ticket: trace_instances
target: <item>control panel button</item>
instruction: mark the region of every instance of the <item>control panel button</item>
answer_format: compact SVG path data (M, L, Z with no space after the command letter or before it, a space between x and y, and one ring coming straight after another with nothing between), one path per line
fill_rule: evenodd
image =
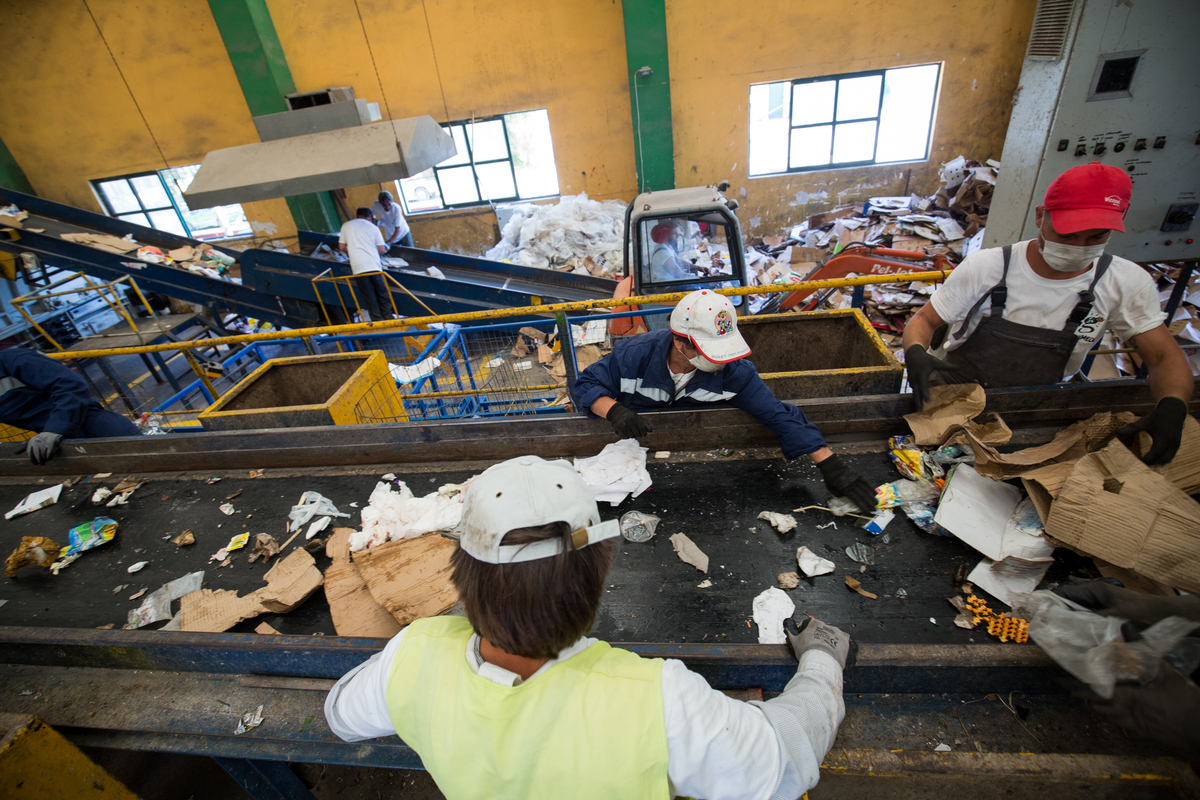
M1144 138L1140 138L1135 141L1134 148L1133 146L1134 151L1144 151L1147 147L1147 140Z
M1060 139L1057 146L1057 151L1063 152L1069 149L1069 145L1070 143L1068 139Z
M1122 141L1115 144L1113 148L1114 152L1118 153L1123 151L1127 144Z
M1106 144L1101 143L1097 143L1094 147L1093 154L1097 156L1103 155L1107 150Z
M1074 154L1075 157L1085 156L1087 153L1087 146L1084 144L1078 144L1075 149Z
M1160 136L1155 138L1153 146L1154 149L1161 149L1165 148L1166 142L1166 136Z

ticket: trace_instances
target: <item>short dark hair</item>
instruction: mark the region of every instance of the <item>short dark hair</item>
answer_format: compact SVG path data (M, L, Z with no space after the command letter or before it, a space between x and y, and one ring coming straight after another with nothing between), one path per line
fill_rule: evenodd
M477 560L459 546L451 556L451 578L463 601L468 619L476 633L505 652L528 658L551 658L586 634L592 627L599 607L605 579L612 562L613 542L609 539L575 551L569 525L563 521L538 527L514 529L505 535L502 544L517 545L552 539L561 539L564 550L556 556L516 563L492 564Z
M359 207L356 211L357 218L369 218L373 217L373 213L371 209L366 207Z
M690 347L694 347L692 341L689 337L685 336L672 332L673 339L679 343Z

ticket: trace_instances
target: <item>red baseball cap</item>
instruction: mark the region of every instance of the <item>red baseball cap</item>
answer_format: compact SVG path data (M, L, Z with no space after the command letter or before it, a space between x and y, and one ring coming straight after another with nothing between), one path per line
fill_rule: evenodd
M1125 232L1123 220L1130 203L1132 183L1127 173L1116 167L1095 162L1069 169L1056 178L1047 189L1043 205L1046 210L1052 212L1051 223L1055 231L1061 234L1069 234L1092 229L1107 229Z

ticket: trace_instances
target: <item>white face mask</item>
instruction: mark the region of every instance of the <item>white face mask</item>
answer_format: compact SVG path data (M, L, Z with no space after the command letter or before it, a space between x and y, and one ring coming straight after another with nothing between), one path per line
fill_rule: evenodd
M703 356L699 354L695 357L688 359L689 363L701 371L708 373L715 373L723 369L724 364L714 363Z
M1039 236L1040 249L1044 260L1052 269L1062 272L1076 272L1084 269L1103 255L1106 244L1102 243L1097 245L1085 246L1070 245L1046 240L1043 236Z

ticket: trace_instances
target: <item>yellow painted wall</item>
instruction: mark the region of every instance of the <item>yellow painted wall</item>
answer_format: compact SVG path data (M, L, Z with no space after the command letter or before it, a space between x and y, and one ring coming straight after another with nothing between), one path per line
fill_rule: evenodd
M385 120L428 114L442 122L538 108L547 108L562 195L584 192L595 199L632 199L636 186L621 4L612 0L577 0L567 3L521 0L483 3L463 0L421 3L359 0L362 22L351 0L270 0L269 7L299 92L335 86L353 86L357 96L379 104ZM490 209L415 215L409 220L417 246L479 254L496 242L495 217ZM379 187L371 187L366 196L377 194Z
M206 0L136 3L119 0L0 0L0 48L5 64L4 112L0 116L0 135L40 196L99 212L103 212L90 187L88 180L200 162L209 150L258 141L251 116ZM296 229L283 199L244 205L248 218L268 235L293 235Z
M666 0L677 187L730 180L744 230L749 236L778 234L810 215L843 203L861 202L871 196L903 194L910 169L910 191L928 195L937 190L940 164L961 154L974 159L1000 158L1036 0L961 0L931 3L926 0L848 0L815 3L810 0L767 0L740 14L725 4L703 0ZM814 172L752 179L747 176L749 88L751 84L934 62L945 64L929 162Z
M731 181L749 235L777 233L815 211L875 195L936 190L938 165L959 154L981 159L1000 154L1036 0L957 0L953 3L870 0L818 3L807 0L770 0L746 9L700 0L667 0L677 186ZM352 85L359 97L379 103L385 119L427 114L442 122L543 107L548 110L562 193L628 201L636 187L621 4L612 0L478 2L474 0L358 0L290 0L268 1L298 91ZM39 195L99 211L87 180L197 162L210 150L258 141L251 117L206 1L50 0L0 0L0 50L7 66L0 134ZM931 159L926 163L747 179L749 84L933 61L945 63ZM485 208L412 216L410 222L417 245L478 255L497 237L494 214ZM246 204L247 214L265 235L292 236L295 228L283 199ZM380 186L348 188L349 207L370 204Z

